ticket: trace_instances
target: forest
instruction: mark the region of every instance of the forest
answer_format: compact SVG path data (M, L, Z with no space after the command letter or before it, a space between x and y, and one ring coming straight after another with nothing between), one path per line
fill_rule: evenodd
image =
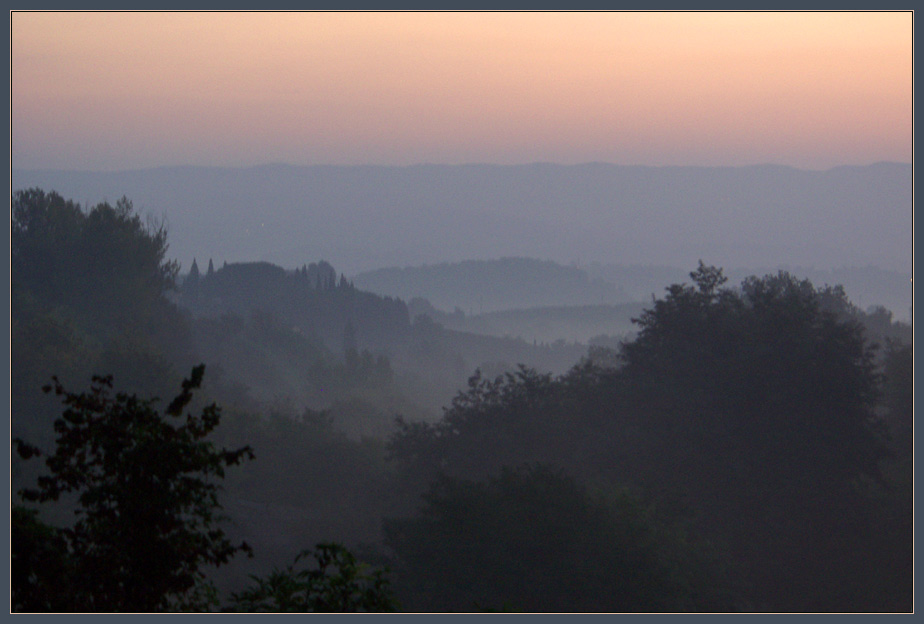
M266 262L221 263L200 256L184 274L170 254L166 223L142 216L128 198L88 206L37 187L12 193L11 224L11 612L913 612L913 328L879 305L860 309L839 285L817 284L784 271L729 280L723 269L702 263L647 302L617 301L632 330L588 342L529 340L509 332L529 314L503 317L440 311L430 303L368 292L319 257L289 269Z

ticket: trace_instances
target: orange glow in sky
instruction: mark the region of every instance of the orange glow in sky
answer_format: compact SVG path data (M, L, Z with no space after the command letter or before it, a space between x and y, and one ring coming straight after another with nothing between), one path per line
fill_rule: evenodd
M757 12L325 13L13 12L11 16L11 145L14 168L125 169L167 165L356 164L591 162L661 165L741 165L773 163L813 169L885 161L912 161L912 12Z

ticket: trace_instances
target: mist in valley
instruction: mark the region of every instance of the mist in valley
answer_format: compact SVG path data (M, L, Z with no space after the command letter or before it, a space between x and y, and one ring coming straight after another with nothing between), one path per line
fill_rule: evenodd
M279 211L278 197L309 193L298 186L284 191L270 169L242 172L254 203L231 219L216 207L214 172L187 180L181 205L154 202L163 171L105 174L17 173L14 179L65 185L73 193L106 197L119 181L164 209L161 218L130 200L85 204L36 188L13 192L12 371L12 436L51 451L62 406L40 390L54 376L76 391L94 374L114 374L114 391L161 398L173 396L189 369L204 363L203 400L221 405L221 423L211 438L228 448L250 447L255 459L228 470L219 499L228 519L223 530L253 550L205 576L222 600L200 608L282 609L279 597L246 602L240 589L313 544L340 543L389 577L391 602L374 602L374 609L444 610L902 610L908 605L906 544L910 417L911 284L898 269L849 265L863 250L851 247L835 262L801 267L786 262L797 241L773 238L779 263L750 269L615 262L627 252L581 264L514 256L398 266L348 273L309 251L320 236L329 250L368 238L384 220L379 203L342 205L334 226L306 195L302 211ZM615 583L629 573L635 585L615 594L601 588L550 589L575 574L573 565ZM546 552L550 531L582 534L588 522L594 546ZM907 208L907 192L893 188L874 199L884 224ZM536 232L509 224L484 236L530 248ZM38 462L13 458L14 492L43 473ZM301 263L276 264L264 258L295 256L281 232L303 234ZM492 533L486 505L516 523L503 534ZM732 249L732 238L700 240L691 235L687 247ZM569 196L548 213L583 219ZM776 207L769 191L761 199L774 214L794 202L790 188ZM391 243L385 235L353 266L368 263ZM793 527L766 533L774 513L792 517ZM878 587L875 599L842 592L853 584ZM466 235L447 221L436 229L465 246ZM247 236L256 222L276 224L260 232L263 254ZM178 232L197 215L194 230L212 234L194 240ZM658 237L639 225L614 237ZM825 502L816 493L837 483L838 499ZM797 556L805 572L793 576L785 551ZM46 517L62 522L69 504L59 503ZM186 241L186 259L174 256L173 237ZM770 443L758 426L776 428L782 441ZM865 170L892 173L910 170L893 164ZM802 542L819 536L830 531L814 552ZM872 581L860 572L875 564L882 574ZM842 464L815 466L819 452ZM235 234L251 241L240 249L228 242ZM828 353L809 368L804 354ZM886 249L898 267L902 247ZM763 489L786 486L786 499ZM862 235L871 240L888 234L867 229ZM589 508L610 520L583 518ZM410 244L405 261L424 248Z
M914 612L914 580L912 25L911 12L15 12L11 12L10 418L11 612L514 612L537 613Z

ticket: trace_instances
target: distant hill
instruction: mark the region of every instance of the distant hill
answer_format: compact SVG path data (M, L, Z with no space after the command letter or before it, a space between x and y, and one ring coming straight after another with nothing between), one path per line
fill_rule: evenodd
M605 337L613 339L627 338L638 330L630 319L640 316L647 305L640 302L615 305L584 305L537 307L526 309L514 309L491 312L470 316L457 309L453 314L434 309L425 299L413 299L407 303L411 316L425 315L450 330L495 336L519 338L528 342L551 344L560 342L589 344L593 338Z
M569 166L546 164L511 166L476 165L364 166L265 166L249 168L179 167L109 173L13 170L12 189L38 186L85 203L128 196L142 210L167 219L172 253L187 269L194 254L228 262L262 260L285 266L297 266L307 257L325 257L349 276L377 268L505 257L543 258L562 264L646 264L692 268L698 259L718 266L813 266L820 269L869 265L910 274L912 262L913 169L909 164L886 163L816 172L778 166L720 167L662 167L620 166L601 163Z
M379 269L355 275L354 282L364 289L384 295L396 295L408 302L412 318L423 310L448 328L500 336L507 335L550 341L560 339L584 341L598 333L619 334L634 330L616 319L627 319L628 303L650 304L652 296L661 298L670 284L689 282L689 273L697 266L629 265L593 263L580 267L559 265L553 262L522 258ZM851 301L862 309L880 305L890 310L896 320L909 321L912 296L910 274L872 266L821 268L781 264L774 266L740 267L721 266L731 285L736 285L749 276L762 276L784 270L819 285L843 285ZM426 300L425 304L415 303L415 299Z
M187 274L178 292L177 302L198 317L219 317L229 314L247 318L255 312L269 313L290 327L296 327L302 334L319 340L336 352L342 352L347 333L352 333L352 339L367 347L381 348L405 341L410 331L410 321L406 304L396 298L379 296L356 288L343 277L337 279L336 272L329 263L323 261L291 271L267 262L230 263L201 275L197 269Z
M472 260L463 262L400 268L385 268L357 274L352 278L357 287L377 293L397 296L407 301L418 297L426 299L438 309L452 311L457 308L469 315L520 308L613 304L626 302L630 299L618 287L601 280L591 280L586 272L578 268L559 265L553 262L524 258L504 258L497 260Z
M452 329L425 317L411 318L408 306L402 299L370 293L354 285L324 260L291 271L267 262L228 263L202 272L198 265L185 275L175 295L176 302L193 315L195 347L236 383L252 388L251 395L265 401L275 396L289 396L312 405L323 405L325 398L344 391L342 386L352 378L336 377L336 362L342 361L348 348L356 349L360 359L353 368L353 378L368 368L368 377L395 378L396 385L433 414L446 405L477 367L490 376L514 369L520 363L558 374L573 366L586 352L586 344L563 343L539 345L525 339L460 328Z

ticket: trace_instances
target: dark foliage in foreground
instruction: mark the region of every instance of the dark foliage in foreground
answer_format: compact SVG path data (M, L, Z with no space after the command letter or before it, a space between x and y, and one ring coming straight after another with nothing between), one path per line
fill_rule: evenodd
M218 524L221 519L215 480L223 478L225 469L253 456L250 447L231 450L217 448L206 438L221 420L218 406L206 405L199 415L183 414L202 380L204 367L199 366L182 385L182 391L161 415L154 402L120 393L111 397L112 378L96 378L89 393L68 393L58 382L46 389L61 397L66 409L54 425L58 435L56 450L45 460L49 473L38 478L38 487L20 492L26 502L56 501L63 496L76 495L76 520L72 526L56 529L42 525L32 512L18 508L13 515L14 531L20 539L13 541L13 559L18 563L13 578L13 611L156 611L185 606L196 585L204 580L203 566L220 566L249 546L231 544ZM24 459L41 453L38 449L16 439L17 450Z
M592 495L574 479L548 465L503 470L499 476L482 482L442 478L435 482L424 496L424 506L417 518L386 522L386 542L403 565L397 578L413 609L437 611L468 611L499 608L545 612L597 612L722 611L735 609L720 567L706 545L693 543L681 527L662 522L655 514L626 492L616 492L606 497Z
M298 555L292 565L283 570L276 569L264 576L253 576L254 585L242 592L233 594L230 611L287 613L296 612L387 612L397 610L397 604L392 595L385 569L372 569L368 564L357 561L352 553L341 545L333 543L323 543L318 545L315 551L306 550ZM296 568L300 561L309 557L315 558L316 568Z

